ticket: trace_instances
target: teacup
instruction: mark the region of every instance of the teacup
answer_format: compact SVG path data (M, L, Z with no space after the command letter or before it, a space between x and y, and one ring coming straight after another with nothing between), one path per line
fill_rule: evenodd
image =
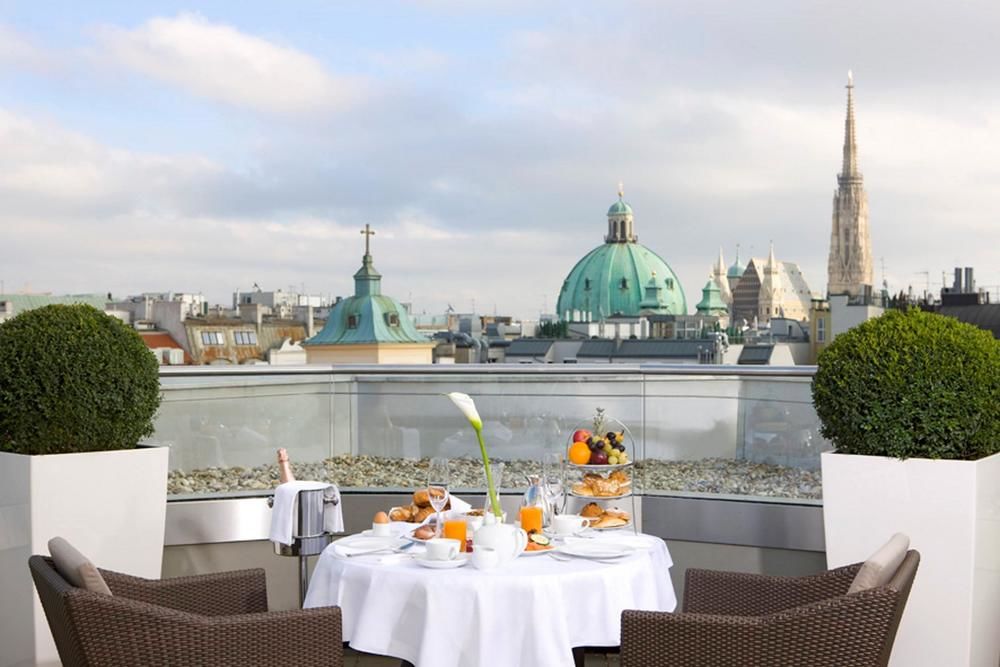
M460 549L460 543L458 540L446 538L433 538L426 541L426 556L428 560L435 560L442 561L453 560L458 557Z
M563 515L556 515L552 517L551 526L556 535L565 536L576 534L589 526L589 522L585 517L569 514Z
M372 530L371 535L379 537L387 537L392 536L393 532L390 523L372 523Z
M486 570L494 568L499 565L499 555L496 550L488 547L478 546L473 549L471 560L472 564L476 569Z

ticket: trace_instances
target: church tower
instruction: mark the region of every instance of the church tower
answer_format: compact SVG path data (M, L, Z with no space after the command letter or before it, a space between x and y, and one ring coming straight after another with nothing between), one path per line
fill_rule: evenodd
M828 263L828 296L846 294L852 296L860 295L873 285L873 269L868 214L867 194L864 189L862 175L858 169L853 91L853 76L849 71L847 87L847 113L845 124L842 171L838 176L838 189L834 197L831 239Z

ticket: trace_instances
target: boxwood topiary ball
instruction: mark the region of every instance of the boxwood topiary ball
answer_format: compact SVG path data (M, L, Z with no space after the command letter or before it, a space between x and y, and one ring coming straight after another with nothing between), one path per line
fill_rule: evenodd
M138 334L117 319L87 305L53 305L28 311L0 324L0 450L25 454L48 454L133 448L143 438L152 434L154 417L161 401L158 362Z
M1000 452L1000 343L989 332L949 317L913 309L905 311L890 311L837 336L819 356L817 371L812 384L813 401L821 423L821 433L832 442L839 453L888 456L899 458L977 459Z

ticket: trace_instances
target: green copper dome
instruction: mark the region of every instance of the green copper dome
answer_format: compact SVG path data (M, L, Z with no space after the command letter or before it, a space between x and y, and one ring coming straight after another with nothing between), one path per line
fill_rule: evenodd
M631 206L620 198L619 200L612 205L608 211L608 216L631 214L633 213Z
M747 267L741 263L739 257L739 252L738 248L734 263L728 268L727 275L728 278L741 278Z
M391 297L381 294L381 276L374 268L372 258L366 249L362 266L355 274L355 295L341 301L332 308L322 331L302 343L307 346L316 345L389 343L426 343L430 340L417 331L411 318L401 304Z
M558 301L557 314L566 321L592 320L597 321L615 314L634 316L644 312L654 312L664 314L686 314L687 308L684 293L673 271L657 254L639 243L612 243L603 244L591 251L573 267L563 284Z

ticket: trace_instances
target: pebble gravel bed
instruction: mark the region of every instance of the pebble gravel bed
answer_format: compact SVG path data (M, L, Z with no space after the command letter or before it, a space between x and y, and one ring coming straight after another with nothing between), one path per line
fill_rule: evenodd
M701 494L718 494L799 499L818 499L822 497L820 471L724 458L679 461L646 460L635 463L636 487L644 490ZM366 456L337 456L315 463L293 463L295 478L331 482L343 489L413 489L425 484L428 459L403 459ZM277 486L279 478L277 465L264 465L255 467L213 467L189 471L172 470L168 478L168 495L215 495L266 491ZM451 485L455 488L483 488L485 484L481 461L477 459L451 459ZM528 474L539 474L539 462L532 460L504 461L502 488L524 488Z

